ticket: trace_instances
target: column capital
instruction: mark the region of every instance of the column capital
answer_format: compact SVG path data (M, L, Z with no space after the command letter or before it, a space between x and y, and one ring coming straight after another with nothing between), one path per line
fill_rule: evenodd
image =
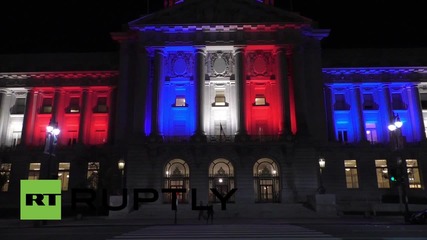
M162 47L146 47L145 49L147 53L150 57L152 57L158 54L160 54L164 56L165 54L164 48Z
M237 45L233 47L233 54L234 56L241 53L242 54L245 52L246 46L242 45Z
M195 54L203 54L205 57L207 54L206 47L204 46L195 46L194 49Z

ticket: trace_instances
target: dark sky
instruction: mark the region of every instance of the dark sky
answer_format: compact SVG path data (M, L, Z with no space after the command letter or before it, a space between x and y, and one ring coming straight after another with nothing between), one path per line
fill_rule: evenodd
M119 46L110 38L110 32L120 31L122 25L147 13L147 0L122 1L112 0L102 2L98 1L32 1L16 0L9 3L2 2L0 18L0 54L9 53L81 52L116 51ZM322 41L323 48L392 48L427 47L427 22L426 5L424 0L408 0L402 1L380 0L292 0L276 0L276 6L289 10L295 11L318 22L320 28L331 29L330 36ZM163 0L150 0L150 12L161 9Z

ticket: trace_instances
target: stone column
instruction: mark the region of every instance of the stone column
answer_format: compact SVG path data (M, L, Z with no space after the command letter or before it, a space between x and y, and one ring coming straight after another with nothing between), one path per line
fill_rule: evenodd
M205 64L206 52L204 47L196 48L195 55L195 69L196 91L196 105L197 103L196 112L196 129L195 133L194 140L199 141L206 141L206 136L203 128L204 124L204 120L203 116L204 112L204 100L203 102L204 96L205 74L204 68Z
M392 111L391 106L390 93L389 84L383 84L381 89L382 91L382 104L379 105L384 107L381 108L381 114L383 121L387 124L382 124L384 125L380 127L382 128L384 142L389 140L390 138L390 134L388 129L388 125L391 123L392 119Z
M245 89L245 68L244 64L245 58L244 46L236 46L234 50L235 64L235 80L237 87L236 98L239 104L238 107L238 120L236 138L237 141L244 141L247 137L247 131L245 121L246 113L245 104L246 100Z
M6 136L8 128L8 125L10 113L11 97L12 97L11 92L5 89L0 91L1 100L0 101L0 146L4 146L6 143Z
M62 118L64 114L64 93L61 88L56 88L55 91L52 110L52 121L56 121L58 123L58 127L60 126L59 124L63 125L62 121L60 124L59 120L62 120Z
M357 141L360 142L365 142L367 141L366 134L366 130L363 112L363 107L361 101L361 95L360 86L354 86L353 91L353 97L352 95L354 107L354 111L353 113L355 117L355 121L357 132Z
M84 88L82 94L82 99L81 104L82 102L80 109L81 109L79 126L79 131L78 142L82 144L88 144L88 139L89 135L88 132L90 128L90 125L92 113L92 99L93 91L88 88Z
M408 96L409 94L410 102L412 104L409 104L411 113L413 126L414 130L414 134L417 138L413 140L420 141L425 141L426 139L425 129L423 116L422 113L422 108L420 102L420 97L419 90L417 86L418 85L411 85L411 86L407 88Z
M163 63L164 53L162 49L155 49L154 56L154 75L152 93L152 101L151 124L151 136L156 138L160 136L159 121L158 123L159 119L158 112L159 112L160 90L161 85L163 76Z
M288 68L286 56L286 49L283 47L279 47L276 52L276 59L278 71L277 75L278 75L277 79L279 82L282 104L282 117L283 121L282 126L282 133L285 137L292 133L291 132L290 106L289 91L288 73L287 68Z
M25 146L29 146L33 144L33 133L35 121L35 117L37 113L37 101L39 92L32 90L32 89L28 91L26 99L26 105L24 117L23 122L23 127L21 141L21 145Z

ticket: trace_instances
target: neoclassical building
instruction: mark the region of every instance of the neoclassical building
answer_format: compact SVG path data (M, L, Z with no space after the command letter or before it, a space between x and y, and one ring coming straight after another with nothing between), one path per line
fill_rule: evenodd
M400 212L403 189L411 211L427 205L424 176L427 172L426 132L427 114L427 62L421 59L423 50L401 52L390 50L379 53L374 50L354 52L321 50L321 41L329 35L329 29L318 29L314 21L298 14L273 7L275 1L245 0L223 1L181 0L165 2L165 9L129 22L123 31L110 33L120 47L119 53L67 54L42 54L30 56L10 55L0 56L1 111L0 116L1 174L5 180L0 197L2 204L19 198L19 179L42 179L53 175L62 180L64 205L68 210L72 188L92 188L100 193L104 189L113 197L113 204L121 204L122 187L128 189L129 203L134 199L133 189L153 189L159 193L157 201L141 204L137 211L132 210L132 203L123 211L110 211L111 216L142 218L173 216L171 209L172 199L177 196L179 216L194 217L198 213L191 210L200 202L213 204L219 217L274 217L334 215L349 212ZM46 125L56 122L60 132L54 155L46 154ZM400 172L398 183L391 181L389 172ZM388 125L397 121L402 124L394 131L389 130ZM162 192L162 189L180 189L180 193ZM125 161L124 169L118 169L118 161ZM153 198L140 193L137 197ZM18 207L9 202L10 209Z

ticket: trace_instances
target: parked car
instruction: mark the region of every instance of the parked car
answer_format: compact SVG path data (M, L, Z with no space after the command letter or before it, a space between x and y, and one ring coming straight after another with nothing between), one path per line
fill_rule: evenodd
M427 209L421 211L413 213L410 217L409 220L410 223L415 224L425 224L427 220Z

